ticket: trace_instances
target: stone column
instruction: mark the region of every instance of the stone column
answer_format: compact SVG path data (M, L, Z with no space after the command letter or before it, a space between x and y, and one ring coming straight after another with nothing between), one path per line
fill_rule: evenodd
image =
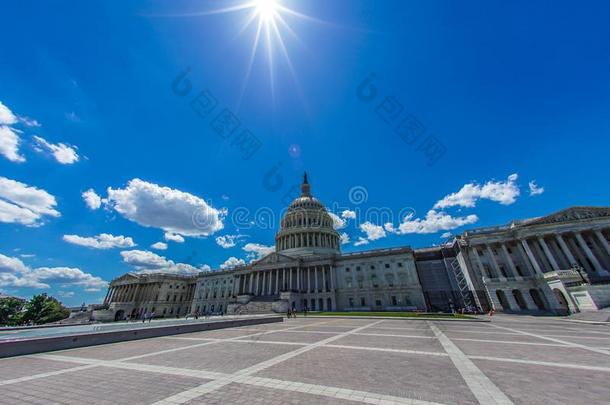
M289 286L288 290L292 290L293 286L293 273L292 268L290 268L288 269L289 273Z
M325 266L322 266L321 271L322 269L323 285L323 291L326 292L327 292L327 284L326 271Z
M601 266L598 260L588 246L586 242L580 233L575 233L575 236L578 243L594 266L596 271L599 275L603 275L605 276L610 274Z
M281 289L284 290L286 289L286 268L283 268L282 271L282 284Z
M539 235L538 240L543 249L544 253L548 259L551 264L552 268L556 271L560 269L548 246L541 235L540 237Z
M595 230L594 232L596 236L606 251L606 252L610 257L610 244L604 236L601 230Z
M499 266L495 258L495 256L490 246L489 245L485 245L487 253L488 253L491 259L493 269L496 276L497 277L504 277L504 276L500 270Z
M275 294L279 294L279 269L275 269Z
M555 237L562 251L567 258L570 263L570 266L577 265L578 263L566 243L561 234L556 234Z
M475 260L476 263L479 268L480 272L482 276L487 277L487 275L485 271L485 269L480 259L480 257L478 253L478 251L475 246L471 247L471 255L474 256Z
M266 281L267 272L263 270L262 275L261 293L261 295L265 295L266 293Z
M540 267L533 254L526 240L527 239L521 239L520 241L532 265L535 270L536 274L543 274L543 272Z
M310 267L308 267L307 270L307 293L310 294L311 292L310 272Z
M249 294L252 295L253 293L253 282L254 274L252 271L249 276Z
M318 266L315 266L314 269L315 288L315 292L318 293L319 289L318 288Z
M329 271L330 285L331 291L334 291L335 287L334 278L335 272L333 266L330 266L329 264Z
M511 273L513 277L520 277L512 260L509 253L505 243L501 242L500 245Z
M107 293L104 299L103 304L105 305L107 304L111 289L109 288L108 287Z
M296 284L297 291L301 292L301 272L299 267L297 267L296 272Z

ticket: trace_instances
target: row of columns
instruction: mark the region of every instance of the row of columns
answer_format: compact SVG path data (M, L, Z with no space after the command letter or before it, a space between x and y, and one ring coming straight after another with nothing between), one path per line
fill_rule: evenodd
M113 302L117 302L121 303L125 302L142 301L154 301L159 299L160 283L156 282L151 283L135 283L123 285L111 286L108 290L104 302L106 304ZM184 300L187 301L192 300L195 290L196 284L189 284L187 289L185 292Z
M517 239L516 248L529 271L530 275L540 275L547 271L569 269L575 264L580 263L588 272L592 271L599 276L610 276L607 270L589 246L582 233L576 232L573 240L567 239L561 234L556 234L547 242L543 236L538 236L529 240L525 238ZM501 252L510 274L504 275L490 244L484 244L486 256L488 256L491 267L491 277L521 277L504 241L500 243ZM610 245L601 231L597 229L594 234L603 250L598 250L598 255L603 256L605 250L607 263L610 263ZM478 254L475 250L473 254L479 268L483 271L484 267ZM591 264L593 269L588 269L587 258Z
M301 268L297 267L255 271L245 274L238 275L237 282L234 283L234 295L247 294L251 294L256 296L267 295L276 295L285 290L295 290L298 292L321 292L333 291L335 287L334 273L331 266L325 265Z
M338 245L338 238L334 235L321 232L313 233L309 232L307 233L298 233L281 236L278 240L278 250L282 250L294 248L311 247L323 247L336 248Z

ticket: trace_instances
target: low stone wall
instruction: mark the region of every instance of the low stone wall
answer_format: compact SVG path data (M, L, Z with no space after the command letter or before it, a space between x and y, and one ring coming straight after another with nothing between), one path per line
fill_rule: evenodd
M191 323L187 324L134 329L94 333L89 333L47 337L10 341L4 342L0 340L0 358L21 355L67 349L141 339L210 330L279 322L283 322L283 317L275 316L253 318Z

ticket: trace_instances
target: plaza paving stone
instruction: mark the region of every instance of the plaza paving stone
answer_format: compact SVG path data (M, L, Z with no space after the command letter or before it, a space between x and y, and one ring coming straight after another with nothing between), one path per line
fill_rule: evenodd
M384 348L404 350L411 350L444 353L443 347L441 345L436 339L430 339L410 338L391 336L377 336L352 334L337 340L333 342L333 344L340 345L355 346L377 348ZM366 333L370 332L367 329Z
M585 404L610 403L610 350L604 351L598 348L610 348L610 330L607 326L569 323L555 318L496 315L491 323L482 323L405 320L296 318L281 323L192 333L0 359L0 404L41 404L56 403L77 404L158 403L167 404L350 404L354 403L413 404L415 400L449 404L504 403L529 404Z
M53 353L65 356L79 357L106 360L112 360L145 354L158 351L193 345L198 342L182 340L172 340L160 338L153 338L149 339L145 339L94 346L58 351Z
M48 360L40 358L35 358L19 357L0 359L0 381L18 378L36 374L51 372L76 367L73 363Z
M190 349L150 356L129 361L134 363L176 367L199 370L206 370L218 372L231 373L269 359L287 352L294 349L290 346L266 344L223 342L217 344L202 346Z
M241 404L282 405L286 404L303 405L327 405L330 403L329 398L324 396L299 392L283 391L265 387L255 387L244 384L234 383L215 391L185 403L189 405L203 404L210 405L218 404L219 405L231 403L232 404ZM360 402L334 398L331 404L342 405L353 405L360 404Z
M318 348L258 373L258 376L282 379L365 391L415 399L445 403L472 403L476 401L448 357L367 351L331 348Z

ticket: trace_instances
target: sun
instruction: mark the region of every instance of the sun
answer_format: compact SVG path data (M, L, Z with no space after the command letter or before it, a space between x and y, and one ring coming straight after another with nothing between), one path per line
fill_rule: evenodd
M283 0L235 0L225 7L217 9L211 9L181 14L174 14L173 17L194 17L224 14L241 14L245 17L237 29L240 36L246 32L252 33L251 46L243 80L243 84L239 98L239 104L251 75L254 62L260 52L264 55L269 73L270 90L272 98L274 98L275 77L275 70L279 68L279 59L283 59L283 64L288 70L299 92L301 92L296 72L288 52L288 43L285 36L289 36L293 40L302 46L300 38L290 25L297 20L318 23L326 23L325 21L319 20L288 7Z
M280 7L279 1L275 0L257 0L254 2L255 12L260 20L267 24L271 23L274 21Z

